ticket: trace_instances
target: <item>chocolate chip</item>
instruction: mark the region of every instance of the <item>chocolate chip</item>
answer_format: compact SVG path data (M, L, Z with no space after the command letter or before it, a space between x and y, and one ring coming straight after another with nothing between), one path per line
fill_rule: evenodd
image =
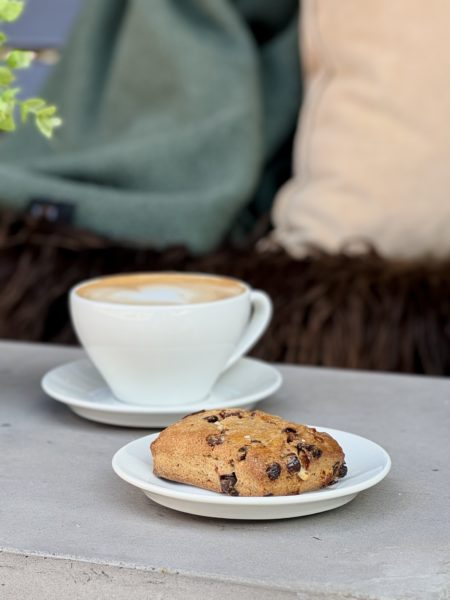
M322 450L316 446L302 443L298 443L297 448L298 452L307 452L314 458L319 458L322 454Z
M222 493L233 496L239 496L239 492L234 488L237 482L237 478L234 472L230 474L220 475L220 482Z
M268 493L263 495L265 496L263 497L269 497L273 496L273 493Z
M242 411L238 410L223 410L219 412L220 417L223 419L234 416L237 416L238 418L242 418Z
M282 431L286 433L292 433L296 434L297 432L297 430L293 428L289 427L286 428L282 430Z
M212 423L214 423L218 421L219 420L217 416L215 415L210 415L212 416L204 417L204 418L207 422Z
M208 436L207 436L206 440L208 444L212 447L219 445L224 443L225 439L223 435L217 434L212 434Z
M287 434L287 442L290 443L291 443L297 439L297 434L290 432L288 433Z
M278 479L281 473L281 467L279 463L273 463L267 467L266 472L270 480L274 481L274 480Z
M320 457L322 454L322 450L316 446L313 446L311 450L312 457L315 458L320 458Z
M346 476L348 470L346 465L345 462L341 464L342 463L338 462L333 465L333 476L335 479L345 477L345 474Z
M239 447L238 451L239 455L237 460L242 461L246 459L248 448L248 446L244 446L240 448Z
M338 470L337 476L340 478L342 478L346 476L348 471L347 465L344 463L343 463Z
M263 443L259 440L255 439L256 440L251 440L251 443L254 444L261 444Z
M301 467L300 461L299 461L298 457L294 454L290 454L287 458L287 469L289 473L297 473L300 471Z

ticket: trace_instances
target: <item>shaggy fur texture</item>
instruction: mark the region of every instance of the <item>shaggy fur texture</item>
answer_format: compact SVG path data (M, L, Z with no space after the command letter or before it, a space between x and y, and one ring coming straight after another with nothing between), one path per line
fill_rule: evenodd
M72 285L83 279L109 273L162 270L197 271L231 275L248 281L252 286L266 290L274 301L274 318L269 330L252 354L269 361L377 370L411 372L441 375L450 374L450 260L436 262L429 260L409 263L384 260L371 249L361 256L343 252L335 256L314 250L304 260L293 260L283 252L259 253L252 249L238 250L224 249L205 257L193 257L180 247L160 253L153 250L121 246L91 234L5 212L0 217L0 338L67 343L75 342L67 311L67 292Z

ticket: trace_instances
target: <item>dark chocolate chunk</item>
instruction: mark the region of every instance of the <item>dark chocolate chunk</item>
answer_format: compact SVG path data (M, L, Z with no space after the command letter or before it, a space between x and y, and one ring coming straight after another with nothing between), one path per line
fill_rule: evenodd
M247 455L248 447L249 446L244 446L240 448L239 447L238 452L239 453L238 460L240 461L245 460Z
M212 434L208 436L207 436L206 440L208 444L212 447L222 444L225 440L224 436L219 434Z
M297 430L294 428L290 427L286 427L286 428L282 430L285 433L287 433L287 442L290 443L294 441L297 437Z
M220 417L223 419L234 416L237 416L238 418L242 418L242 411L238 410L223 410L219 412Z
M320 458L320 457L322 454L322 450L316 446L312 446L312 448L310 451L313 458Z
M204 418L207 422L212 423L214 423L218 421L220 419L215 415L210 415L212 416L204 417Z
M233 496L239 496L239 492L234 488L237 482L237 478L234 472L230 474L220 475L220 482L222 493Z
M319 458L322 454L322 450L316 446L314 445L299 443L297 447L298 452L308 452L311 456L313 458Z
M279 463L273 463L267 467L266 472L270 480L274 481L274 480L278 479L281 473L281 467Z
M342 478L346 476L348 471L347 465L344 462L339 468L337 473L337 477Z
M287 456L287 469L289 473L297 473L299 472L301 468L301 464L297 456L293 453Z
M341 464L342 463L338 462L333 465L333 476L335 480L334 483L336 483L337 479L340 478L345 477L345 474L346 476L348 470L346 465L345 462Z

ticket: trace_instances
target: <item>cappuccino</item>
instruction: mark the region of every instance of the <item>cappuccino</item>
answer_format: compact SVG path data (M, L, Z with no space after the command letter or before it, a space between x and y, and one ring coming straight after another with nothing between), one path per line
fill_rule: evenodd
M260 337L268 324L272 312L270 300L266 294L232 278L191 273L160 272L114 275L83 282L71 289L70 296L70 309L75 331L90 358L111 389L115 397L121 401L136 405L162 407L166 405L179 406L206 399L221 375L244 356Z
M241 294L246 291L246 287L238 281L231 278L192 274L164 273L155 273L153 274L134 274L106 277L87 283L76 290L77 295L88 300L107 303L133 305L170 306L208 303L227 299Z

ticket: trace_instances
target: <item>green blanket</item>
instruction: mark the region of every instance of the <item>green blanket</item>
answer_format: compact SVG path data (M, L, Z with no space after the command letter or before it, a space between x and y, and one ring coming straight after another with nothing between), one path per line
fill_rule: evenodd
M297 0L87 0L78 24L46 90L47 99L57 103L65 123L50 143L28 126L0 143L0 205L23 209L33 197L74 204L74 224L114 238L161 247L183 243L196 253L206 252L217 246L238 221L268 209L279 179L280 164L295 125L299 104L299 72L297 41Z

